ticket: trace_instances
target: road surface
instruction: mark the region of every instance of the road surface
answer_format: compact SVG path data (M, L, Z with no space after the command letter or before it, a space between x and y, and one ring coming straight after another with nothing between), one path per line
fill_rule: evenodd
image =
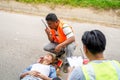
M44 31L45 27L44 26L41 22L41 19L45 19L43 17L37 16L26 15L20 14L10 13L2 11L0 11L0 71L1 75L0 76L0 80L19 80L19 75L22 70L32 63L34 63L38 57L47 53L43 50L43 46L49 42L46 35ZM84 31L89 30L98 29L102 31L106 36L107 40L107 44L106 51L104 52L106 59L115 59L120 61L120 39L120 29L113 28L107 27L100 25L96 24L84 23L80 23L63 20L66 22L72 26L73 26L74 32L75 32L76 40L78 45L74 55L80 55L80 53L79 48L82 47L81 38L82 35ZM63 75L64 80L65 80L65 76Z

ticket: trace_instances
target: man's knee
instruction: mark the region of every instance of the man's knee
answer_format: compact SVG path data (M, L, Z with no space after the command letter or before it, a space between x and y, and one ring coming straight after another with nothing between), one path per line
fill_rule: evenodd
M55 46L58 46L54 43L50 43L46 45L46 47L45 45L43 49L46 51L50 51L55 49Z
M73 43L68 45L67 44L66 51L65 49L66 55L67 57L71 57L74 52L74 51L76 47L77 46Z
M72 44L67 45L66 49L67 47L67 50L75 50L76 46L75 43L70 43Z
M46 44L46 47L45 45L43 49L46 51L50 51L49 45L48 47Z

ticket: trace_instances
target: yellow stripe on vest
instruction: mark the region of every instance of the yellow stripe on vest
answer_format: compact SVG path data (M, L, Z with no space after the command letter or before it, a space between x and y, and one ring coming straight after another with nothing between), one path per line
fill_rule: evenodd
M91 62L89 64L82 66L82 68L84 75L86 79L87 80L119 80L120 75L119 77L118 75L119 75L117 71L116 70L116 69L112 63L113 62L115 61L111 61L105 60L107 61L103 61L99 63ZM116 63L119 65L118 67L120 70L120 64L119 63L115 62Z

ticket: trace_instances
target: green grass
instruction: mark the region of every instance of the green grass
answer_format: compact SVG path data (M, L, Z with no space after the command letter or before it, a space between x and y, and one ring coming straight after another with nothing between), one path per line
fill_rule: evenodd
M99 9L120 9L120 0L16 0L16 1L28 3L33 3L38 4L42 3L49 4L47 3L54 5L67 5L75 7L91 7Z

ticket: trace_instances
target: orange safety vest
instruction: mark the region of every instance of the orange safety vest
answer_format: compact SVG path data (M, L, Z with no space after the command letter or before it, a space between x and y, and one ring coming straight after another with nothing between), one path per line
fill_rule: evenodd
M54 42L59 43L60 43L64 42L67 38L63 31L63 27L64 23L60 21L57 31L58 33L57 37L56 35L56 31L53 29L51 29L52 37L54 41Z

